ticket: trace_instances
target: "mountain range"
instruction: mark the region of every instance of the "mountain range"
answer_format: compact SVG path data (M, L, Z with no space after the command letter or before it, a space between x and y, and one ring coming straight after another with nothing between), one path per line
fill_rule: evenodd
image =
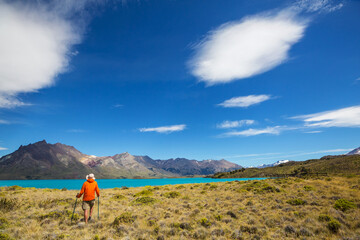
M243 167L225 160L206 160L200 161L181 158L162 160L154 160L147 156L134 156L126 152L112 156L99 157L92 155L83 154L74 147L59 143L53 144L49 144L44 140L36 143L24 146L20 146L19 149L10 154L4 156L0 158L0 179L83 179L88 173L94 173L97 178L106 178L110 179L119 178L149 178L176 177L213 174L217 172L229 172Z

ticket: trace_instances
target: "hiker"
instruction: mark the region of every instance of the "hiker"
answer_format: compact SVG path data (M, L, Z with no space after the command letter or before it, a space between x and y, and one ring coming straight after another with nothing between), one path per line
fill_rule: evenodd
M79 198L84 194L83 199L82 208L84 211L84 220L86 224L91 218L93 211L95 203L95 191L97 195L99 198L100 194L100 193L97 182L95 180L94 174L92 173L86 176L87 181L85 182L84 183L81 189L80 193L77 194L76 197ZM90 210L90 214L89 216L89 211L87 210Z

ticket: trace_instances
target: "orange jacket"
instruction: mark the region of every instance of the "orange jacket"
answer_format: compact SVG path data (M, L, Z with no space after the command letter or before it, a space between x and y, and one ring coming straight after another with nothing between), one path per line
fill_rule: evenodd
M95 190L98 197L100 196L100 193L97 182L93 179L89 178L86 182L85 181L80 192L77 197L80 198L82 194L84 194L83 199L83 201L90 201L95 199Z

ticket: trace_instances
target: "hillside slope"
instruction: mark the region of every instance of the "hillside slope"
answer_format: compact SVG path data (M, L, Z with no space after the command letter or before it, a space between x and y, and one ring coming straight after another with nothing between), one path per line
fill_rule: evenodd
M302 175L325 174L333 175L356 174L360 174L360 155L341 155L337 156L326 156L319 159L315 159L304 161L297 161L299 162L291 161L274 167L260 168L253 168L241 169L230 172L217 173L211 176L215 178L236 178L259 177L273 177L287 175Z

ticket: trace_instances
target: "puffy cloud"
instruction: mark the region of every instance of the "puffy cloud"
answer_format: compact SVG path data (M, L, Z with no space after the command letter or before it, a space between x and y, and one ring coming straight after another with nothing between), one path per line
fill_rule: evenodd
M310 127L360 127L360 105L355 106L334 110L311 114L292 117L294 119L301 119L305 122L305 126Z
M246 120L230 121L226 120L219 124L217 124L217 128L223 129L230 128L234 128L241 127L247 125L251 125L255 123L255 121L253 120Z
M186 127L185 123L180 125L177 125L165 126L150 128L142 128L138 130L141 132L151 132L166 133L170 133L178 131L183 131Z
M267 71L274 68L287 60L290 48L303 37L308 21L298 18L297 12L289 8L279 12L270 14L264 14L246 17L237 22L230 22L222 25L213 31L209 32L206 38L197 45L195 55L190 61L191 72L194 76L210 85L230 82L239 79L247 78Z
M276 126L274 127L267 127L263 129L253 129L251 128L246 130L240 131L234 131L223 134L223 136L227 137L236 136L253 136L257 135L266 134L278 135L282 131L282 127L280 126Z
M252 105L260 103L268 100L271 99L271 95L250 95L246 96L234 97L232 98L227 100L217 105L225 107L227 108L232 107L248 107Z
M25 3L21 1L6 2L0 1L0 100L0 108L11 108L28 105L17 98L20 93L33 92L45 87L53 85L57 76L67 70L70 58L73 54L72 47L81 41L81 34L84 20L73 20L72 16L84 9L87 3L95 1L86 0L72 1L67 0L62 2L54 1L38 1L30 3Z

